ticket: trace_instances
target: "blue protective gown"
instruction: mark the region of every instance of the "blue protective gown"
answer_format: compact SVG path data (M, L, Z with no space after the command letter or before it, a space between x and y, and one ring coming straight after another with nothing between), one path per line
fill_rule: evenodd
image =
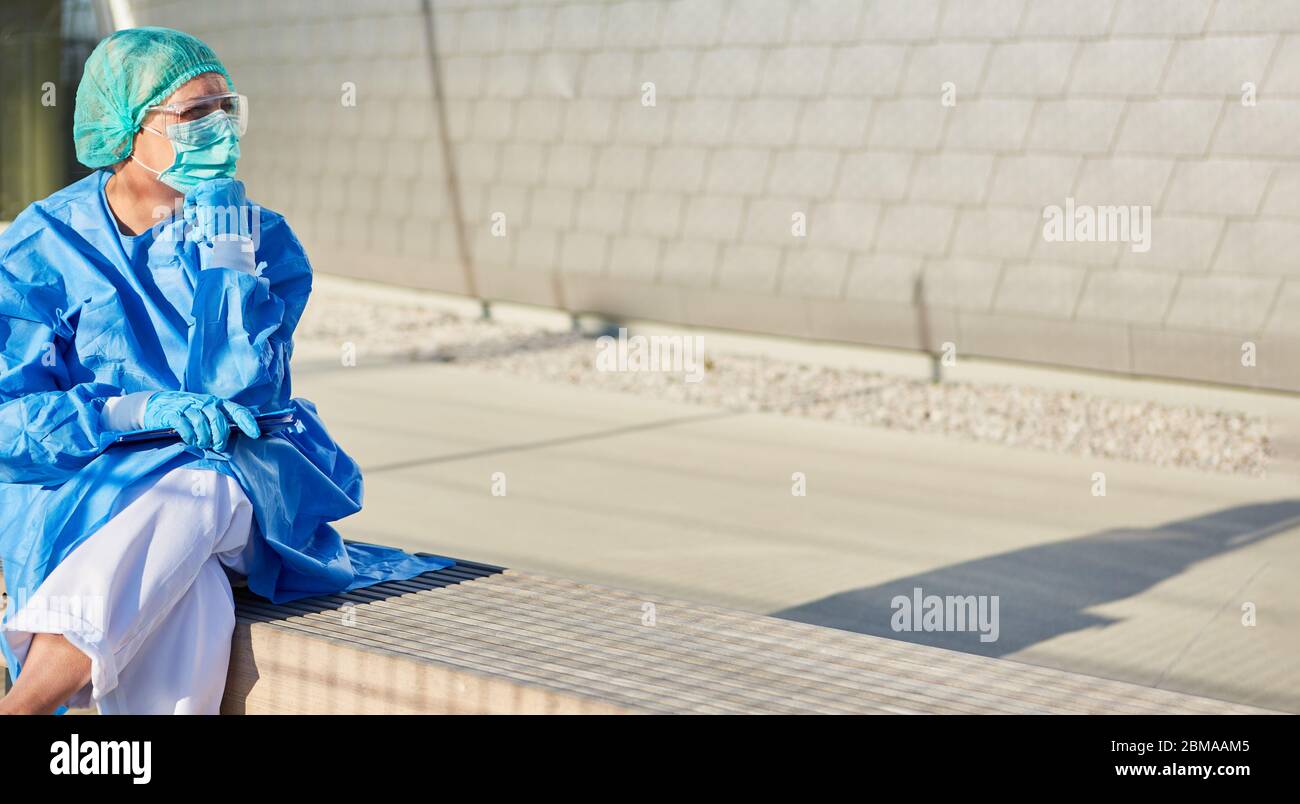
M237 478L255 511L248 579L250 590L276 603L407 578L451 565L452 560L343 540L330 523L360 510L363 480L355 462L330 438L310 401L291 398L289 367L293 332L311 291L311 268L301 245L281 215L261 208L256 260L265 264L259 276L224 268L199 269L197 244L184 238L185 220L175 218L134 238L121 238L103 191L111 173L101 170L26 208L0 236L0 531L0 556L11 603L25 600L72 550L108 520L120 495L132 484L181 466L212 469ZM207 392L265 412L293 406L299 419L294 428L253 439L233 434L226 455L173 442L111 447L99 421L105 399L146 389ZM22 669L0 639L13 678Z

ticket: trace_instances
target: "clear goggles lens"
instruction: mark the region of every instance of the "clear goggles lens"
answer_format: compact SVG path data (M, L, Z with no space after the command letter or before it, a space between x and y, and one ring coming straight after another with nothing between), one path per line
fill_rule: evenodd
M157 111L156 126L171 139L191 145L204 145L220 134L220 127L215 124L223 117L231 121L238 136L243 136L247 129L247 97L235 92L194 98L181 102L151 107L150 111ZM199 122L203 120L203 125L187 125Z

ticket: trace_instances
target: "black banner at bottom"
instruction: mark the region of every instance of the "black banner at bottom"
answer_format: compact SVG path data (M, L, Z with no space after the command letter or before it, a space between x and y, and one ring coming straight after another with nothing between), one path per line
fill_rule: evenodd
M814 786L863 782L862 775L932 785L996 782L999 790L1041 790L1044 782L1063 792L1100 785L1117 788L1195 783L1218 791L1255 783L1285 783L1295 764L1293 722L1287 717L1080 717L617 717L258 716L254 717L65 717L0 719L0 767L9 786L40 785L40 790L159 788L200 793L232 790L227 781L282 779L298 792L338 793L360 782L377 794L428 793L430 782L451 767L458 776L501 784L593 778L595 773L653 772L764 785L765 774L793 775Z

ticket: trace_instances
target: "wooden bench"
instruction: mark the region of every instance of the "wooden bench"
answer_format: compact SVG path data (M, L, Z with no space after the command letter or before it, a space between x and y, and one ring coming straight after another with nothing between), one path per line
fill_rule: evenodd
M1263 711L1246 706L1066 672L512 570L467 561L405 582L386 583L349 593L274 605L237 587L237 623L223 713L1241 713Z

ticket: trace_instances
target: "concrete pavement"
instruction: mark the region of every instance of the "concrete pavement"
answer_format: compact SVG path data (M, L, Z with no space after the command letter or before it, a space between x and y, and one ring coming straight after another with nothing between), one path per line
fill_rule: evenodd
M438 363L388 363L377 360L346 368L308 363L295 366L295 394L315 400L333 433L362 466L366 476L365 510L340 524L347 538L379 542L645 591L1273 708L1300 712L1300 488L1294 476L1255 479L1068 456L762 414L741 414L516 379ZM920 587L924 594L999 596L999 640L982 643L974 632L899 633L891 628L891 601ZM807 496L792 495L795 472L806 477ZM1105 473L1106 496L1094 496L1095 472ZM1243 625L1243 606L1255 613L1255 626Z

